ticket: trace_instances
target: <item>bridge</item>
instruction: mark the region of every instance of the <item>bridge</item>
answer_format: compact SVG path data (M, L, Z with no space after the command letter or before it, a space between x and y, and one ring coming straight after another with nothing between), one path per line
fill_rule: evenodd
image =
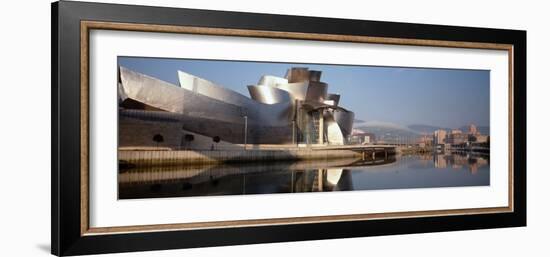
M357 152L361 154L363 159L372 158L370 159L375 159L376 156L383 156L386 158L391 155L395 155L397 146L391 145L330 145L328 146L311 146L311 150L315 151L316 150L345 150Z

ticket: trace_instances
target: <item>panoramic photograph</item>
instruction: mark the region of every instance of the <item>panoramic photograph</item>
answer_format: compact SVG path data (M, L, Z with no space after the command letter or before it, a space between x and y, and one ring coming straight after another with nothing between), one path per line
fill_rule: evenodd
M327 64L188 59L118 56L118 200L131 199L289 193L310 193L363 190L384 190L455 187L490 186L490 70L479 70Z

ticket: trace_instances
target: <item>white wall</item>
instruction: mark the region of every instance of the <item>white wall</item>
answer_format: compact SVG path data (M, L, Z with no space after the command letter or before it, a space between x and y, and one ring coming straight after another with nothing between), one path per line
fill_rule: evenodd
M520 228L438 233L317 241L238 246L124 254L118 256L220 256L294 256L298 254L321 256L371 255L406 256L468 256L491 255L518 256L523 255L548 256L548 231L550 227L550 210L548 197L550 193L550 174L545 161L545 145L550 143L547 134L549 130L548 114L550 85L547 61L550 57L550 32L544 24L550 22L544 1L426 1L422 0L408 1L385 0L372 2L344 0L332 1L304 1L288 0L266 1L208 1L202 0L183 1L154 1L159 5L207 9L378 20L519 29L528 29L528 153L529 172L528 181L528 228ZM46 0L30 1L11 1L4 3L0 23L2 35L0 46L1 79L0 109L2 120L0 128L0 155L2 178L0 193L2 207L0 212L1 256L45 256L49 253L50 216L50 1ZM111 2L147 4L153 1L140 0L120 0Z

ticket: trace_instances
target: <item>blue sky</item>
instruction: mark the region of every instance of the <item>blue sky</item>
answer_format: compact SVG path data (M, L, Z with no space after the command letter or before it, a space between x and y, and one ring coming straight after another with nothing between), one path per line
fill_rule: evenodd
M489 92L490 72L486 70L468 70L415 68L311 64L254 62L156 58L130 57L118 57L118 64L141 73L178 85L177 70L182 70L238 92L249 97L246 86L256 84L263 74L284 77L287 69L294 66L305 67L323 72L321 80L329 84L329 93L337 93L341 95L340 105L355 112L356 119L367 121L382 121L404 125L421 124L453 128L473 123L482 126L489 126Z

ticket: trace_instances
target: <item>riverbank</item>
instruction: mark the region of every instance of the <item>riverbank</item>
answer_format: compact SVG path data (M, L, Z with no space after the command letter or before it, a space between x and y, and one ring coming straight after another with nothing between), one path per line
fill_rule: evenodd
M407 155L408 154L427 154L435 152L433 151L435 150L431 147L398 147L397 151L401 154Z
M119 164L124 165L143 167L150 166L165 166L187 164L213 164L226 163L249 162L259 162L305 160L323 160L343 158L361 158L361 154L357 152L346 150L319 150L297 149L291 149L287 150L233 150L195 151L187 150L169 151L147 150L119 150Z
M354 148L347 146L336 147L303 148L295 148L271 150L259 150L255 149L247 150L167 150L156 149L156 150L119 149L118 153L119 165L122 167L139 167L162 166L169 166L185 164L209 164L232 163L257 162L289 161L310 160L327 160L347 158L372 158L376 155L391 155L395 154L395 148L378 146L374 147L359 146Z

